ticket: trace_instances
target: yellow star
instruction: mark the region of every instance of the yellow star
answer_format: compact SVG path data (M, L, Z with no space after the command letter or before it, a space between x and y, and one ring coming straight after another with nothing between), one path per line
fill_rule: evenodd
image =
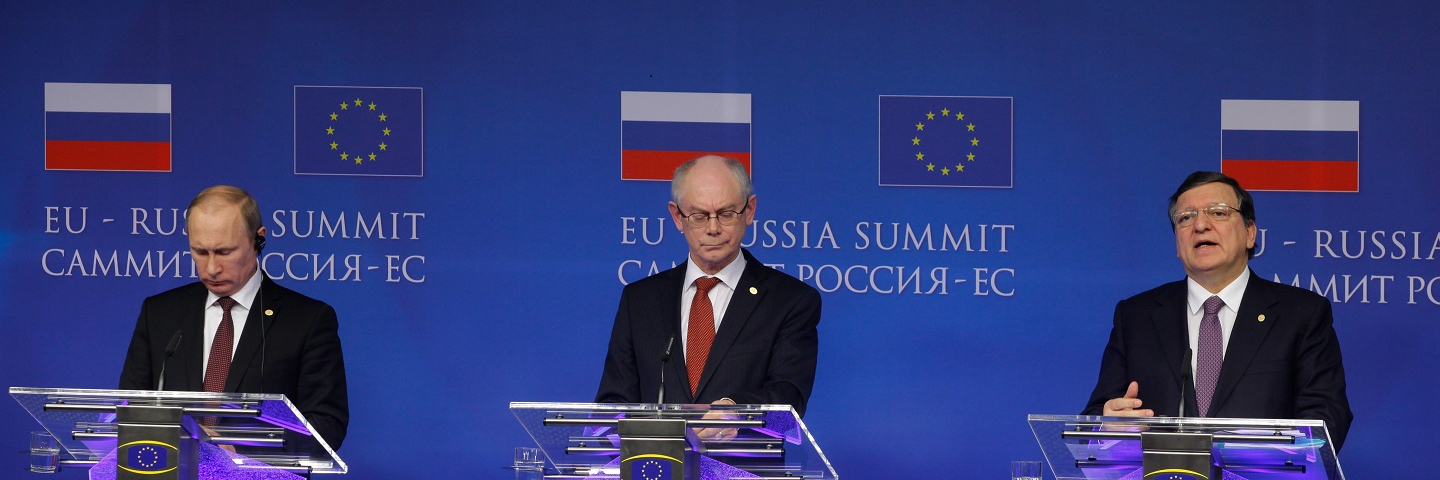
M958 172L962 172L964 168L963 164L957 164L955 168L955 171Z
M330 144L330 145L332 148L332 150L338 149L338 143L332 141Z
M927 164L927 171L934 171L934 166L932 162L931 164Z
M354 157L355 164L357 164L357 165L361 164L363 159L362 156L358 155Z
M348 110L348 104L343 102L340 104L340 108L343 110Z
M946 109L942 109L942 116L947 116L949 115L949 111L948 108L944 108Z
M333 127L327 127L326 132L327 130L327 135L333 135L334 129Z
M375 160L377 156L376 154L372 152L372 153L369 154L368 157L370 161L374 161Z
M941 169L942 175L949 175L949 173L950 171L948 167L945 167Z
M924 153L922 152L917 152L916 155L917 160L923 160L924 157Z
M368 104L369 110L373 111L376 109L376 105L372 100L372 102Z
M382 131L384 136L390 136L391 130L387 128L383 129Z
M924 127L924 124L922 123L918 123L917 122L916 127L918 131L923 131Z
M330 118L332 121L337 120L338 116L337 114L332 112L330 115Z
M964 114L961 112L957 111L956 114L957 120L963 120L964 118Z
M917 146L919 145L921 140L917 137L913 137L915 138L912 138L912 144Z
M383 113L379 115L380 122L381 121L386 121L387 116Z
M979 141L978 138L972 138L971 142L972 146L978 146Z
M362 103L360 99L357 97L358 98L354 101L356 106L361 106Z
M382 142L383 143L379 144L379 147L381 151L386 151L388 145Z
M342 152L341 158L343 159L341 160L348 160L349 157L347 153Z
M973 161L975 157L975 156L972 151L972 153L968 153L966 156L968 161Z
M928 112L927 115L927 120L933 120L935 116L936 115L932 112Z
M975 127L972 123L967 125L967 130L972 132L975 131Z

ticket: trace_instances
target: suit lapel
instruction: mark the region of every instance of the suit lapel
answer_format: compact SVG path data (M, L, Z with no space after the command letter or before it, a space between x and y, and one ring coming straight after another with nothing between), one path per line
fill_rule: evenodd
M761 264L746 252L747 265L735 288L707 357L707 361L700 379L700 384L696 391L697 398L704 388L726 354L750 319L766 290L763 286L767 279ZM751 293L752 286L756 293Z
M677 397L676 392L667 386L666 396L670 403L676 403L672 399L685 398L687 403L694 402L689 393L690 387L685 366L685 348L683 338L680 334L682 317L681 310L681 297L686 287L683 283L686 265L682 265L660 273L667 276L656 302L658 312L662 312L663 339L675 338L676 345L672 349L672 359L664 366L667 385L680 385L684 397Z
M207 306L205 302L208 292L201 284L195 283L176 315L180 320L181 340L171 361L166 362L166 391L203 391L203 363L206 355L205 344L204 317ZM165 345L161 345L159 351L162 356ZM168 369L174 369L172 374ZM162 340L168 342L169 338Z
M224 391L229 392L238 392L241 382L254 358L262 348L262 332L269 332L273 327L274 320L279 313L281 300L278 296L278 287L267 277L262 277L262 285L247 315L245 326L233 356ZM274 315L266 315L266 309L276 313ZM253 388L263 389L263 385L256 384Z
M1252 272L1240 305L1226 349L1220 373L1208 413L1212 414L1220 410L1246 370L1274 324L1278 321L1282 321L1272 309L1275 299L1267 283ZM1262 313L1268 321L1257 321Z
M1175 288L1170 289L1160 299L1152 317L1158 343L1164 356L1163 363L1169 367L1175 380L1173 384L1178 388L1184 373L1185 352L1189 345L1187 314L1187 290L1186 283L1182 281L1175 284ZM1187 395L1186 399L1180 400L1187 402L1187 410L1192 408ZM1169 408L1156 405L1151 408ZM1145 386L1142 385L1142 397ZM1169 388L1167 385L1158 388ZM1187 392L1191 389L1187 387Z

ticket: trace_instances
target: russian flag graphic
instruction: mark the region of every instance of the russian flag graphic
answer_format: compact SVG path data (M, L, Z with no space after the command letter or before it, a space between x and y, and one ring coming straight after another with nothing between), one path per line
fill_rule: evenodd
M1247 190L1270 191L1358 192L1359 158L1359 101L1235 100L1222 100L1221 112L1222 134L1222 172L1236 179Z
M744 94L665 92L621 92L622 140L622 180L670 180L674 170L684 162L705 155L720 155L736 159L751 169L751 95Z
M171 170L171 85L163 84L45 83L45 169L52 170L146 171L167 172Z

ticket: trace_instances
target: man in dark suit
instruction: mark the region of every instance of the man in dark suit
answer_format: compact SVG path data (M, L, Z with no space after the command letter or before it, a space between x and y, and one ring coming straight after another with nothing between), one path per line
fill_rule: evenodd
M1343 365L1329 301L1313 292L1263 279L1248 269L1256 239L1255 210L1251 196L1233 178L1214 172L1191 173L1171 197L1169 209L1178 255L1188 278L1169 283L1122 301L1116 307L1112 332L1103 355L1098 380L1084 413L1088 415L1129 416L1179 415L1182 400L1186 416L1236 418L1283 418L1324 420L1337 451L1341 447L1353 417L1347 400Z
M745 166L732 159L710 156L689 161L676 170L672 185L671 217L689 243L687 263L630 284L623 289L595 402L633 403L658 402L662 357L673 337L675 359L664 364L664 403L763 404L789 404L803 415L813 384L817 359L821 300L817 291L799 280L766 266L740 247L748 225L753 221L756 202Z
M239 188L216 185L198 194L187 211L187 230L193 262L201 280L149 297L143 303L120 378L119 388L132 390L203 391L254 393L279 393L287 396L331 447L338 450L345 437L348 421L347 387L336 313L331 306L275 284L259 270L257 255L264 246L265 232L255 200ZM167 362L166 349L179 333L178 340Z

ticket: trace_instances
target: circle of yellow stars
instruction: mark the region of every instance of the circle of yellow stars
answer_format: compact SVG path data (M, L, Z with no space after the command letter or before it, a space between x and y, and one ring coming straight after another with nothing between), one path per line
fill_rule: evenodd
M915 155L917 162L925 162L926 155L923 148L921 134L917 133L911 140L913 146L918 147ZM939 173L943 176L948 176L953 172L957 174L964 171L965 163L957 161L953 166L947 165L940 167ZM950 108L943 108L940 112L940 118L945 119L953 117L956 121L965 122L965 113L955 110L952 116ZM926 121L936 121L936 114L933 110L925 114L925 120L916 123L916 132L923 132L926 126ZM972 133L976 131L976 127L972 121L965 124L966 131L971 133L972 137L969 142L971 147L979 147L979 138ZM936 172L936 164L932 161L925 164L926 172ZM977 156L971 150L964 157L967 162L973 162Z
M337 142L332 140L329 145L331 149L340 152L339 156L342 161L348 161L352 159L358 165L368 158L369 161L375 161L379 156L372 149L368 155L357 154L352 155L346 150L340 149L341 145ZM377 110L378 105L372 101L367 105L358 97L353 101L353 105L357 111L378 112L378 122L386 122L388 118L387 114L382 110ZM338 111L350 111L351 102L340 102ZM379 152L387 151L388 145L382 141L377 146ZM332 122L338 121L339 113L333 110L329 117ZM326 128L327 136L333 136L336 129L333 125ZM390 136L392 131L386 126L381 130L382 136ZM361 109L368 106L368 110Z

